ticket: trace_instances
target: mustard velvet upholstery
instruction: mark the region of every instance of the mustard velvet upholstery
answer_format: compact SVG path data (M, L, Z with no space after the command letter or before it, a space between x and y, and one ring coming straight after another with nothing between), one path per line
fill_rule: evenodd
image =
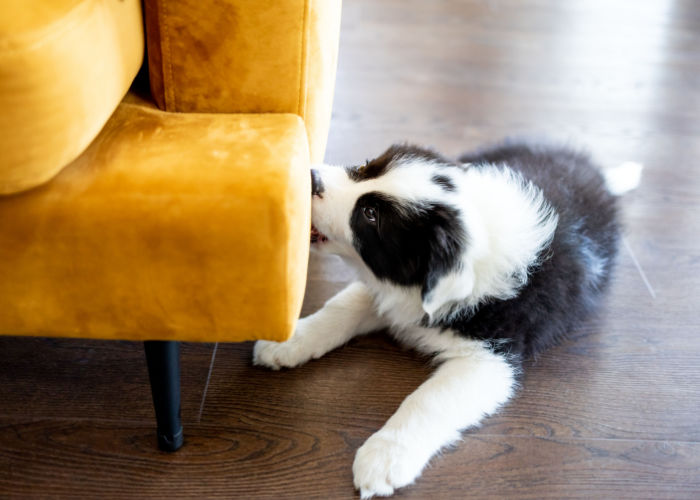
M0 334L89 337L145 340L234 341L256 339L286 340L291 334L303 300L309 242L310 210L309 152L304 121L295 114L178 114L165 112L129 94L88 149L47 184L27 192L0 198Z
M294 113L303 118L307 128L312 162L322 162L329 125L335 77L340 21L341 0L145 0L149 66L152 94L161 109L182 112L269 113Z
M127 91L142 62L144 47L141 7L140 0L2 0L0 11L0 195L25 190L45 182L81 153L96 136Z
M309 245L310 207L310 162L322 160L330 117L337 54L340 0L146 1L151 88L164 111L150 100L126 92L142 61L144 29L139 0L5 0L0 18L0 184L0 334L81 337L112 339L197 341L286 340L293 332L303 301Z

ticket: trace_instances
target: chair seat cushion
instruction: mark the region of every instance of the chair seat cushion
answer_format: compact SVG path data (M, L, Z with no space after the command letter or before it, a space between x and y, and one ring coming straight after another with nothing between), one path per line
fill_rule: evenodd
M47 181L83 151L95 137L126 93L142 62L144 49L143 23L140 0L3 0L1 9L0 26L0 195L25 190Z
M159 111L152 105L129 94L89 148L50 182L29 192L0 197L0 334L90 337L113 339L213 341L230 341L260 339L283 340L291 335L303 300L309 245L310 203L309 152L304 123L294 114L178 114Z

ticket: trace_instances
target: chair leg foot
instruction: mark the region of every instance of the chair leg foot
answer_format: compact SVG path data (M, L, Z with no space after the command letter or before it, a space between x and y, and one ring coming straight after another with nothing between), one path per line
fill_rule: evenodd
M170 452L178 450L182 446L184 441L183 428L181 424L180 405L180 377L179 354L179 343L175 341L145 341L144 345L157 423L157 429L158 445L161 450Z

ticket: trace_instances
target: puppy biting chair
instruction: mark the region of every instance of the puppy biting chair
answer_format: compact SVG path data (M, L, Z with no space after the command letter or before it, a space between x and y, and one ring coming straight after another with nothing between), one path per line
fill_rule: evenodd
M161 449L174 451L184 443L179 413L179 341L229 342L260 339L283 341L292 334L304 294L310 223L310 163L322 161L330 117L339 34L340 0L144 0L76 0L8 0L0 18L0 204L0 335L82 337L144 341ZM144 97L130 89L147 47L147 72L152 97Z

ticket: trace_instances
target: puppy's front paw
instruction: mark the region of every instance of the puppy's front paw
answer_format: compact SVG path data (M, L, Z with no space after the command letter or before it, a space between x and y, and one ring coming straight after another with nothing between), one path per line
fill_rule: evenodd
M302 352L299 345L291 340L283 343L261 340L256 342L253 351L253 364L266 367L274 370L278 370L283 367L291 368L301 365L310 359Z
M379 431L370 437L357 451L353 466L354 484L356 489L360 490L361 498L366 499L376 496L389 496L393 494L395 489L411 484L420 474L429 457L415 449L408 447Z

